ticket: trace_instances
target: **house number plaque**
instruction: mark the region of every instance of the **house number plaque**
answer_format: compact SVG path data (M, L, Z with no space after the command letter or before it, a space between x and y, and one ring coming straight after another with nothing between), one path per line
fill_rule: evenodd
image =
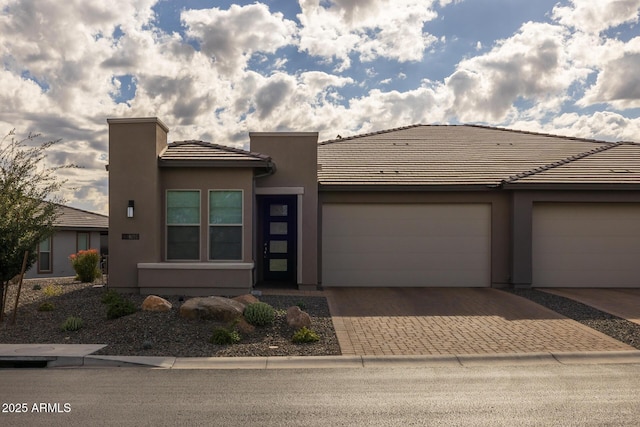
M122 234L122 240L139 240L140 238L139 234L135 233L136 234Z

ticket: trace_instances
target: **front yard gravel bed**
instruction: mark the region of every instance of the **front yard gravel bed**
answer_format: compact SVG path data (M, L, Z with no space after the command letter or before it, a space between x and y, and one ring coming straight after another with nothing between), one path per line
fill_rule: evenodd
M528 299L536 303L552 310L566 317L574 320L640 350L640 325L599 310L581 303L564 297L533 289L504 289L514 294Z
M17 286L10 286L7 298L4 323L0 323L0 343L37 344L52 343L75 344L108 344L105 348L96 353L106 355L186 357L247 356L306 356L339 355L340 350L325 297L297 296L260 296L260 301L268 303L276 309L276 320L273 326L256 328L255 333L243 335L240 343L232 345L216 345L209 342L214 327L228 325L212 321L182 319L179 315L179 307L183 302L179 296L162 296L174 305L172 310L164 313L141 311L121 318L110 320L106 317L107 306L100 301L107 289L69 280L41 280L33 279L23 283L15 326L11 324ZM290 341L295 331L286 324L286 308L300 304L312 319L312 328L321 338L316 343L295 344ZM85 325L79 330L72 332L61 331L60 325L70 316L81 317ZM43 290L48 284L56 284L61 287L62 295L47 297ZM37 311L43 301L51 301L56 308L52 311ZM124 295L140 308L145 296L137 295ZM39 284L42 290L33 290L34 284Z

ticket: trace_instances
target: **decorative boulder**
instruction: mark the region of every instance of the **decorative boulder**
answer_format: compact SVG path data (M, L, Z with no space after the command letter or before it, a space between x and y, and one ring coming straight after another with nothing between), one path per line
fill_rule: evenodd
M304 312L297 306L292 306L287 309L287 321L288 325L296 329L304 327L310 328L311 324L311 319L308 313Z
M233 298L232 299L245 305L245 306L250 304L253 303L259 302L259 300L254 296L250 294L246 294L238 296L237 296Z
M198 297L189 299L180 306L180 316L189 319L200 319L221 321L226 322L230 322L241 316L244 310L244 305L236 301L227 298L214 296L210 297Z
M142 310L144 311L163 312L170 311L173 305L168 301L158 296L152 295L148 295L145 299L142 304Z

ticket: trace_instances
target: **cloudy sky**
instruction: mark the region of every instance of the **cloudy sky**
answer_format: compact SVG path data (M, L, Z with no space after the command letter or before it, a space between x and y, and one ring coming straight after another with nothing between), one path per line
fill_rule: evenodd
M320 131L320 140L418 123L473 123L608 140L640 140L640 0L264 0L256 2L200 0L0 0L0 53L4 67L0 71L0 129L4 135L15 127L18 134L41 132L46 139L63 139L47 160L53 165L72 161L83 168L64 172L69 184L64 193L70 205L99 212L107 212L107 117L157 116L171 128L170 140L197 139L247 148L249 131Z

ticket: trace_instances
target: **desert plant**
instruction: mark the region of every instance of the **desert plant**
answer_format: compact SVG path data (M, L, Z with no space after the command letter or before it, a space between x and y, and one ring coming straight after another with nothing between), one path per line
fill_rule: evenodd
M41 304L40 305L37 310L42 312L47 311L52 311L55 309L55 305L52 302L46 301Z
M304 326L293 335L292 340L293 343L308 343L315 342L319 340L319 336L314 331L309 329Z
M104 304L108 304L108 305L118 301L122 300L123 298L118 292L112 289L110 289L104 293L101 298L101 302Z
M240 342L241 337L237 330L231 328L219 327L213 330L213 333L209 341L214 344L221 345L225 345L234 344Z
M269 325L273 324L275 317L275 309L267 303L261 302L255 302L257 303L252 303L246 306L243 314L247 322L255 326L262 326Z
M82 318L71 316L69 316L61 326L62 331L76 331L82 328L83 324Z
M45 286L43 290L44 295L48 297L52 297L61 295L63 292L63 290L62 286L58 285L51 284L46 286Z
M40 287L42 286L38 284L34 284L32 288L32 290L39 290L43 289Z
M145 340L144 342L143 340L142 347L144 349L151 349L153 346L153 342L149 340Z
M84 283L93 282L101 273L98 267L99 259L100 258L97 250L93 249L81 250L76 254L72 254L69 258L79 280Z
M128 300L121 297L119 300L113 301L108 304L107 315L107 319L115 319L129 315L135 313L137 310L135 304Z

